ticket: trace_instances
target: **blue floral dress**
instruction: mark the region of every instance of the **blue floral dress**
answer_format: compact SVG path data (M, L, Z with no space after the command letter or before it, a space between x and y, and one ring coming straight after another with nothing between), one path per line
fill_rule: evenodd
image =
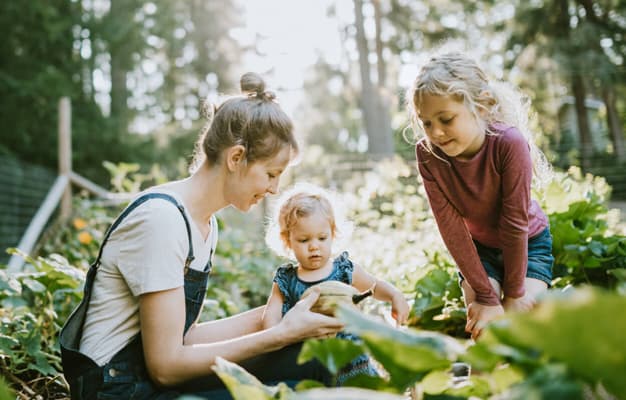
M335 280L351 285L352 281L353 264L349 258L348 253L344 251L333 262L333 267L332 271L326 278L316 281L311 282L301 280L297 275L297 266L290 263L280 266L277 270L273 279L277 285L283 297L282 316L293 307L301 297L302 293L310 287L321 282ZM372 364L370 359L366 354L362 354L353 360L340 371L337 378L337 382L339 386L343 384L349 378L362 374L373 376L379 376L378 372ZM343 331L338 333L336 337L339 338L359 342L360 340L356 335Z

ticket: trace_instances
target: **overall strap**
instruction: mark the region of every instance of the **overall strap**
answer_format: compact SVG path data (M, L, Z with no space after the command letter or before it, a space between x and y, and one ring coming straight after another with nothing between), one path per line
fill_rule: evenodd
M188 268L191 263L194 259L193 245L191 235L190 224L184 211L184 208L173 196L163 193L148 193L138 198L129 205L118 217L108 229L100 246L98 255L93 265L97 268L99 267L102 254L105 245L113 231L115 230L126 216L136 208L148 200L156 198L162 199L170 202L175 205L180 212L185 222L189 246L187 257L185 261L185 268Z

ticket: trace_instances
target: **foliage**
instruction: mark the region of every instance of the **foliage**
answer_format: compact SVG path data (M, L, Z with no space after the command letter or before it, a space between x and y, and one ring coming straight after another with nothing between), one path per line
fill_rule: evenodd
M47 230L38 251L40 255L47 257L57 254L62 254L70 264L80 268L84 271L88 269L90 264L94 261L98 253L99 246L107 229L113 221L116 212L120 211L120 206L108 207L100 201L76 195L73 200L73 216L67 221L58 221Z
M228 316L266 303L271 287L273 274L278 265L284 262L277 257L265 246L262 235L262 215L249 214L245 216L246 223L239 215L224 211L220 220L220 237L214 260L214 269L210 279L210 283L205 306L201 318L205 320ZM256 233L250 227L258 226Z
M553 238L553 253L555 257L554 278L554 285L558 287L587 283L610 288L626 288L626 237L619 230L616 223L617 216L609 213L605 204L610 190L604 179L587 175L583 177L577 168L571 168L568 174L558 174L556 178L545 191L545 207L548 211Z
M56 255L49 258L41 258L34 259L16 250L11 250L26 259L30 268L26 271L19 273L12 273L0 268L0 314L1 318L0 333L0 367L2 374L16 384L18 390L33 398L36 393L50 399L59 395L63 396L67 389L61 376L60 353L57 337L62 323L77 303L81 293L81 284L84 279L83 271L73 267L62 256Z
M456 337L465 337L468 335L464 330L466 319L465 309L460 288L458 284L458 276L455 267L446 261L438 261L438 258L444 258L438 252L428 272L415 283L415 297L413 307L412 317L408 324L415 326L419 326L424 329L438 331Z
M12 400L16 397L6 383L3 377L0 377L0 400Z
M396 330L376 320L359 315L346 315L352 327L363 339L363 344L343 343L339 340L311 341L305 345L302 359L317 358L336 371L352 353L369 353L386 371L386 378L354 378L348 384L375 390L390 390L400 393L406 390L423 393L424 398L510 395L521 398L528 393L570 393L614 391L614 382L597 380L605 371L589 369L589 375L581 375L562 354L528 349L505 333L467 348L468 343L445 335L463 338L464 310L455 269L439 237L422 188L418 183L414 169L399 158L378 163L370 172L356 173L340 188L348 215L355 225L354 235L347 245L353 258L372 273L397 285L413 300L409 331ZM95 256L104 231L119 210L86 198L76 197L76 213L66 225L55 227L40 247L42 258L28 260L34 270L21 275L4 273L2 281L3 322L3 354L19 354L16 363L6 364L12 374L25 382L44 376L60 389L58 351L54 339L61 323L79 299L82 274ZM588 282L626 293L624 268L617 264L623 257L620 246L621 230L616 212L606 210L605 204L611 190L603 179L581 175L577 169L557 174L555 183L536 195L549 214L554 234L556 260L563 268L555 284L558 288ZM282 261L268 251L263 241L264 208L245 215L227 210L219 214L220 239L202 320L224 317L264 303L269 293L273 271ZM154 182L154 178L145 176L131 164L111 167L118 189L133 188ZM468 361L476 372L464 383L451 381L450 366L457 361ZM558 304L555 319L563 327L577 323ZM372 314L388 312L388 305L370 300L366 310ZM284 391L290 395L313 395L313 384L302 383L299 392ZM595 308L584 312L604 318ZM601 271L604 278L600 279L589 271ZM41 346L22 347L31 340ZM594 252L599 248L605 252L601 258ZM13 381L12 386L18 390L25 390ZM597 331L595 337L603 337L605 331ZM600 266L588 262L599 259ZM523 322L503 322L504 326ZM575 349L589 345L577 343ZM607 328L598 322L598 330Z
M408 389L414 394L421 393L424 399L445 398L452 399L478 398L515 399L538 398L626 398L622 374L625 367L626 349L620 336L615 334L614 318L626 305L626 297L602 290L586 287L547 298L531 313L509 314L489 325L479 341L465 343L441 334L410 329L399 330L347 307L341 307L339 315L348 329L363 338L362 351L368 351L388 372L386 379L353 381L352 385L378 390L363 398L377 399L386 392L405 393ZM248 393L267 393L280 399L305 398L312 392L307 389L294 393L288 390L279 394L277 387L265 387L236 364L220 362L216 369L237 400ZM327 347L323 341L313 340L313 347L304 347L299 363L316 357L331 369L340 364L342 355L338 354L336 359L328 350L337 347L336 339L330 339ZM465 360L476 373L459 378L453 374L450 365L457 360ZM341 396L347 388L322 390L327 398L350 398ZM585 326L584 335L563 341L563 332L580 331L580 326Z
M215 371L225 384L235 400L261 399L266 400L272 399L295 400L353 400L361 399L384 400L400 400L405 398L391 394L362 389L352 388L326 389L311 389L295 392L284 384L282 383L277 386L265 386L252 375L236 364L220 358L216 362Z
M626 346L620 335L616 334L626 328L626 320L614 317L621 314L626 306L626 297L590 287L585 287L559 294L553 294L552 298L546 299L531 313L517 315L509 320L496 323L490 329L484 340L488 344L493 340L536 356L533 361L541 364L548 360L553 360L567 366L567 371L570 376L593 385L602 384L606 390L621 398L626 398L626 383L623 378L623 373L626 369ZM564 340L563 332L577 332ZM531 372L535 369L529 364L527 372Z
M97 183L105 184L108 175L100 166L103 159L116 163L132 160L145 166L157 161L170 165L188 156L202 122L199 113L199 100L209 95L232 90L236 79L232 74L232 65L238 63L241 52L239 44L226 32L239 24L240 14L235 5L214 0L199 2L192 0L175 2L160 0L105 1L101 2L54 0L45 2L1 2L0 7L0 31L7 39L0 47L0 93L6 101L0 112L0 122L5 129L0 133L0 151L55 170L58 163L57 151L58 101L63 95L72 99L72 116L73 168ZM139 132L147 135L128 134Z

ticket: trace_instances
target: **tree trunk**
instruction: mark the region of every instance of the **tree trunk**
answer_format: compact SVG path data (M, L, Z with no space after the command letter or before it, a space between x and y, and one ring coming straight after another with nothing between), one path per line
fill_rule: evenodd
M384 103L377 88L372 84L370 72L369 51L367 39L365 35L363 14L362 10L363 0L354 0L355 12L356 38L360 68L361 88L360 104L364 117L365 127L368 138L368 152L373 155L380 156L388 155L393 153L393 146L390 126L386 121L384 114L381 110Z
M383 57L383 50L384 46L381 38L382 22L382 16L380 6L380 0L372 0L374 8L375 14L375 24L376 36L375 41L377 60L377 73L378 77L377 82L379 88L383 88L385 86L386 76L386 65L385 61Z
M606 107L607 115L607 126L613 145L614 153L618 162L621 163L625 160L624 141L623 134L616 105L615 91L611 87L604 85L602 92L604 102Z
M578 129L579 134L581 163L582 169L586 172L588 172L590 167L591 157L593 154L593 147L591 139L590 129L588 119L587 109L585 103L586 94L583 79L579 72L574 72L572 75L572 90L574 95Z
M126 77L131 67L132 59L131 51L129 42L123 33L116 32L112 38L109 38L109 51L111 59L111 98L110 115L114 122L116 134L121 135L128 131L129 115L127 106L128 92L126 84ZM130 31L128 25L132 25L133 14L124 0L111 0L110 5L110 20L112 21L125 32Z
M377 76L378 74L377 85L378 101L380 132L387 132L384 138L385 142L384 144L385 148L381 153L384 155L393 154L394 149L393 132L391 125L390 107L391 101L391 97L386 87L386 62L383 56L384 45L382 39L382 13L380 7L380 0L373 0L373 4L375 13L375 40L377 60Z

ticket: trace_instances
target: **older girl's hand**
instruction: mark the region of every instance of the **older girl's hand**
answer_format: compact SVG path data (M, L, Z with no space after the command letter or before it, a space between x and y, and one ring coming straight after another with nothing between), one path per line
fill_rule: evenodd
M302 299L290 310L285 315L277 327L281 328L286 341L290 343L301 341L310 338L324 338L333 337L345 327L338 319L310 311L310 309L319 297L320 292L319 288L315 288L311 294Z
M508 311L517 311L522 312L531 310L536 304L536 300L532 297L527 292L521 297L517 298L507 297L505 296L503 303L504 309Z
M488 322L493 320L504 314L504 308L500 305L491 306L480 304L474 301L467 306L467 321L465 331L471 334L472 339L477 339Z

